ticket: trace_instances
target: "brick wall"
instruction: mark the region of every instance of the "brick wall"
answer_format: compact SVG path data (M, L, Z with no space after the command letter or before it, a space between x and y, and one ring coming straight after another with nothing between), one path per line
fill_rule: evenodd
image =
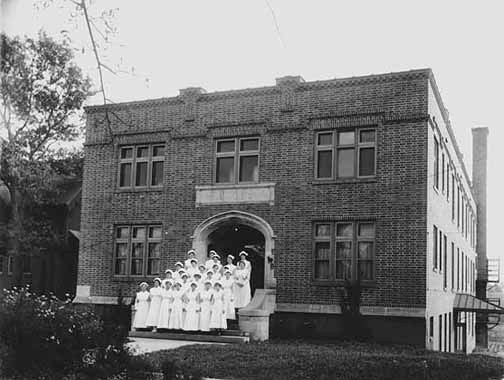
M317 220L376 219L376 286L365 290L363 297L364 305L424 307L426 302L426 238L425 233L427 205L427 102L429 69L408 72L316 82L279 84L271 87L196 95L192 104L179 97L109 106L107 115L103 107L88 107L82 206L81 241L78 285L91 285L91 296L113 296L132 292L141 279L114 279L112 275L113 229L114 224L159 222L163 224L162 267L172 266L175 261L183 258L191 243L190 237L195 227L205 219L217 213L235 209L252 213L266 220L275 232L275 274L277 281L277 302L331 304L338 302L338 293L334 288L314 285L312 281L312 222ZM195 186L212 184L214 137L241 135L261 135L260 182L276 182L275 204L195 206ZM314 131L318 129L369 126L377 127L377 174L374 180L354 180L321 184L314 181ZM166 151L163 189L159 191L117 191L118 148L122 143L166 142Z

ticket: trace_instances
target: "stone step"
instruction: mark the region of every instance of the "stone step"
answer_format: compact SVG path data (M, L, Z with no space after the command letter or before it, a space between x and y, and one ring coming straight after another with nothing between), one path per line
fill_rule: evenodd
M183 332L162 332L140 331L130 331L129 336L130 337L156 339L179 340L183 340L203 342L228 343L245 343L250 341L248 334L243 336L241 331L232 330L226 331L225 329L220 336L215 333L193 332L195 333Z

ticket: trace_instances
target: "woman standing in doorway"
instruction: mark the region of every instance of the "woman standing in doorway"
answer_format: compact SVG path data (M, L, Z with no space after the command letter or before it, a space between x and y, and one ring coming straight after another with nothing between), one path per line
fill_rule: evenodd
M235 308L242 308L247 306L251 299L250 277L250 273L248 269L246 269L246 265L244 261L241 261L238 263L238 267L235 272Z
M223 286L224 294L224 299L226 314L226 319L232 319L232 320L236 319L235 311L234 294L234 286L235 288L234 282L235 282L233 278L230 270L225 270L224 277L221 281Z

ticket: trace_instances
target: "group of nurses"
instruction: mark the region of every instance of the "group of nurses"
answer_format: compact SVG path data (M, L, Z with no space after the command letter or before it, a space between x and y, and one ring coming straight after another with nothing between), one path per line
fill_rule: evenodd
M210 257L205 263L198 266L195 250L190 250L184 263L176 262L174 270L167 269L163 280L155 278L150 289L146 282L140 283L140 290L136 295L133 328L138 329L152 328L154 332L158 329L170 329L190 331L206 331L227 329L227 319L236 320L236 309L244 307L250 302L250 278L251 266L247 258L248 254L244 251L240 252L240 260L237 267L233 264L234 256L227 255L227 264L223 266L220 261L220 256L214 251L210 251Z

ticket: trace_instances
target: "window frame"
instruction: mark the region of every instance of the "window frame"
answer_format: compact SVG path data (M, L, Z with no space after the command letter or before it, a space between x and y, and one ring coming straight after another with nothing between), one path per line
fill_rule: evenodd
M361 242L370 242L373 244L372 253L372 279L361 279L361 284L365 286L373 286L376 282L376 235L377 225L376 220L370 219L363 219L361 220L317 220L312 223L312 282L316 285L342 285L348 280L356 280L358 276L358 268L359 264L358 253L358 244ZM337 278L337 262L336 249L337 243L344 241L351 241L351 279ZM329 242L329 279L323 279L315 277L315 270L317 262L316 255L316 245L321 242ZM338 224L352 224L352 237L336 237ZM362 224L373 224L374 228L374 237L359 236L359 226ZM330 233L329 237L317 237L317 225L329 225L329 229Z
M313 174L315 181L321 182L328 181L343 181L365 179L371 179L377 177L377 161L378 139L378 129L376 126L361 127L317 130L314 135L314 172ZM353 160L354 164L352 176L340 177L338 169L338 158L339 150L353 149ZM369 149L374 148L374 163L372 175L360 175L360 153L362 149ZM319 162L318 157L320 151L330 151L332 155L331 160L331 177L318 177ZM354 140L353 144L339 144L339 133L354 132ZM319 135L329 133L333 136L331 145L318 145ZM374 132L374 141L370 142L360 142L360 138L361 132L371 131Z
M113 278L134 278L155 277L161 275L161 270L157 273L148 274L148 261L152 260L149 256L149 244L154 243L158 243L162 246L162 229L163 227L161 223L148 223L146 224L118 224L114 225L113 234L113 251L112 274ZM132 274L131 272L133 257L133 243L143 243L142 262L142 267L141 274ZM123 259L118 259L117 250L118 244L123 244L127 243L127 256ZM117 260L126 260L126 274L116 274L116 266ZM145 236L142 238L133 238L133 232L134 228L145 228ZM150 238L149 235L150 228L161 228L161 233L159 238ZM120 228L128 228L128 237L124 238L120 238L117 233ZM160 262L161 262L161 253L159 258L154 258Z
M14 262L14 257L12 255L8 255L7 258L7 273L8 275L12 275L13 273Z
M256 184L260 182L260 172L261 150L261 137L256 135L250 136L241 136L233 137L215 138L214 141L213 161L212 182L216 186ZM257 180L251 181L240 181L241 167L241 163L240 161L241 157L254 157L257 156L257 168L258 172L257 176ZM217 163L219 158L225 158L228 157L233 157L233 166L234 176L233 181L227 182L221 182L217 181L218 170ZM242 140L257 140L257 150L240 151L240 149ZM234 141L234 152L218 152L218 144L221 142L226 142L229 141Z
M164 163L166 160L166 143L158 143L132 144L120 145L118 149L119 152L117 178L117 187L120 191L129 190L138 190L161 189L164 185L165 176L164 175ZM147 162L146 185L136 185L137 171L137 163ZM152 185L153 175L153 166L154 162L163 162L163 175L160 185ZM121 186L121 170L124 164L131 164L130 182L130 186ZM148 152L146 157L137 157L137 152L139 148L147 148ZM132 149L132 158L122 158L122 153L124 149ZM154 156L154 149L158 147L163 147L163 155L159 156Z
M434 188L439 191L439 161L440 145L437 137L435 135L434 138L434 177L433 175L434 181Z

